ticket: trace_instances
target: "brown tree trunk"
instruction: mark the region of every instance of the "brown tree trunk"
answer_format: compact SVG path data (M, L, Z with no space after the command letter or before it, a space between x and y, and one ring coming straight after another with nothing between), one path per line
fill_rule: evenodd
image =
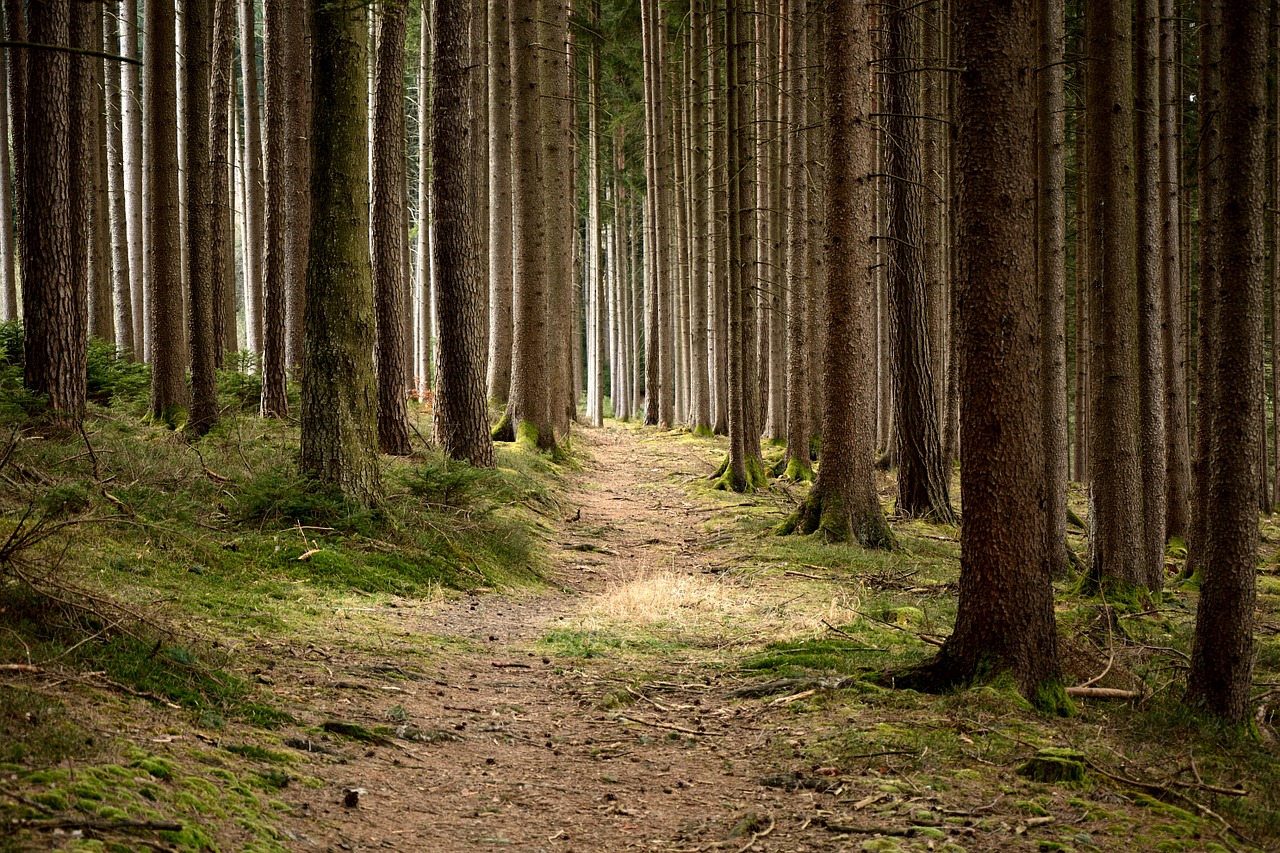
M785 166L787 240L786 244L787 360L789 395L787 413L787 464L785 478L797 481L813 480L813 472L810 457L810 441L814 431L809 396L813 366L809 360L809 301L808 260L811 248L807 240L809 190L807 168L808 78L804 0L787 0L787 35L785 49L788 54L787 76L785 81L786 107L785 130L790 136L789 154Z
M63 417L77 421L83 416L85 400L86 323L84 281L73 273L71 225L71 58L65 52L26 51L30 85L22 100L25 108L21 173L24 181L21 199L39 199L41 203L26 205L21 217L22 239L24 353L24 384L29 390L46 395L53 410ZM38 3L31 8L29 39L38 44L69 44L71 7L70 1Z
M185 5L183 42L185 54L184 105L187 122L187 165L184 176L188 201L187 240L189 327L192 403L189 427L195 435L204 435L217 420L216 357L219 341L214 324L215 277L225 269L221 259L215 261L212 251L214 202L212 172L222 170L214 165L211 144L211 60L213 29L213 0L190 0ZM219 104L217 112L226 113Z
M71 196L72 259L74 274L87 299L87 333L92 337L107 338L113 313L110 304L110 290L100 278L101 260L98 253L103 222L99 221L97 205L102 151L98 144L101 116L99 105L101 63L87 56L73 56L70 67L71 100L73 105L70 125L72 184L75 189ZM70 44L77 48L94 50L101 44L100 33L95 37L95 17L101 20L102 8L98 4L76 0L72 5Z
M929 330L930 307L927 302L924 261L923 182L920 152L918 83L909 72L918 49L919 39L912 38L913 14L902 0L888 0L884 7L884 76L886 119L887 172L889 176L887 282L890 293L893 352L890 360L894 387L895 417L898 427L898 511L911 516L929 516L948 524L956 519L949 500L948 480L942 459Z
M1036 209L1034 122L1036 77L1025 72L1036 64L1034 41L1025 36L1034 27L1032 0L957 0L955 12L957 63L967 71L959 78L956 104L959 126L955 166L961 191L957 211L959 280L965 294L961 317L962 458L964 463L960 595L956 626L937 657L906 681L934 689L1008 672L1023 694L1046 710L1063 710L1047 545L1047 505L1043 435L1042 322L1035 264L1025 247L1035 245Z
M13 198L11 202L14 219L11 225L14 239L14 275L16 279L11 299L6 288L5 299L10 303L11 311L4 315L7 319L16 319L24 312L18 298L18 283L24 282L24 254L22 246L24 232L23 217L25 209L24 188L25 184L24 161L27 149L26 136L26 122L28 50L8 50L5 63L7 90L8 124L3 128L8 135L13 156L11 165ZM22 0L3 0L5 38L11 41L24 42L28 40L25 4Z
M489 283L488 398L495 403L505 404L509 398L512 363L512 212L511 129L512 91L510 36L511 0L489 0L489 138L489 214L490 252L488 256Z
M128 236L131 310L133 326L134 354L140 360L148 359L146 308L147 303L145 233L143 186L143 144L141 98L138 64L121 63L122 138L124 169L125 202ZM137 0L121 0L119 18L121 25L120 51L122 56L137 59L139 50L137 24Z
M1087 54L1090 58L1087 100L1089 183L1089 253L1094 262L1090 290L1092 396L1090 418L1091 506L1089 556L1092 582L1151 587L1144 556L1143 480L1140 465L1139 378L1137 374L1138 312L1134 231L1133 108L1130 4L1121 0L1090 0L1086 17Z
M302 381L300 470L354 499L368 503L378 500L381 492L376 439L377 390L370 357L375 341L369 239L368 135L366 90L367 30L362 7L311 0L314 73L309 137L314 165L311 180L311 232L315 237L309 244Z
M1090 356L1092 349L1090 339L1089 299L1091 275L1091 261L1088 236L1088 192L1087 125L1084 112L1084 95L1082 91L1076 97L1076 111L1074 148L1076 157L1075 210L1075 298L1075 440L1074 479L1082 484L1089 480L1089 415L1092 396L1090 388Z
M230 184L232 151L230 102L234 83L235 6L233 0L214 0L213 9L212 48L209 94L210 123L209 137L211 168L209 183L211 213L210 256L213 289L212 320L216 367L225 366L227 354L234 353L236 336L234 253L235 234L233 225L234 209Z
M709 189L708 203L711 214L711 249L708 254L712 267L711 280L711 336L714 414L713 433L727 436L729 429L729 313L728 224L729 212L728 189L728 144L725 91L720 84L724 71L725 40L724 21L720 0L711 0L711 8L707 18L708 34L708 63L714 85L708 85L710 118L709 139L711 179Z
M475 215L470 184L474 156L469 137L469 115L467 92L469 58L465 33L470 0L434 0L431 19L433 29L432 78L433 105L430 131L432 163L452 165L432 170L433 215L431 225L436 267L436 293L439 334L434 413L434 432L448 458L467 460L473 465L489 467L495 462L488 427L484 361L486 344L483 302L487 297L475 244Z
M1038 278L1041 295L1042 345L1045 389L1043 414L1047 493L1047 552L1051 576L1062 579L1068 574L1067 527L1067 495L1068 475L1065 242L1066 237L1064 148L1065 142L1065 105L1063 51L1064 29L1062 0L1037 0L1039 73L1037 80L1037 184Z
M308 131L310 104L310 66L307 0L284 0L284 12L290 24L286 29L288 60L283 82L284 112L284 154L283 191L286 195L287 225L285 252L285 343L284 362L287 369L295 369L301 364L303 347L307 260L310 231L309 190L310 162Z
M1138 359L1141 469L1144 515L1144 538L1140 576L1148 589L1161 589L1164 577L1166 499L1168 482L1166 458L1164 364L1161 331L1165 315L1162 292L1160 127L1159 116L1159 26L1158 0L1137 0L1135 27L1135 167L1138 318Z
M410 451L406 394L408 386L405 339L408 319L405 315L406 289L402 263L404 159L404 47L407 23L407 8L401 3L383 3L378 10L375 69L374 74L371 231L372 270L375 292L377 337L376 352L378 387L378 433L381 452L406 456Z
M1219 183L1215 195L1220 202L1221 227L1217 234L1221 282L1232 282L1232 298L1219 300L1213 334L1217 343L1209 355L1214 386L1208 478L1210 503L1202 508L1205 520L1204 563L1187 692L1188 701L1241 728L1250 723L1258 535L1258 455L1260 412L1265 393L1263 379L1265 217L1267 49L1267 11L1263 4L1200 0L1200 24L1221 28L1210 44L1210 66L1220 61L1221 100L1208 118L1219 125L1220 172L1201 177Z
M150 354L152 368L150 415L157 422L175 426L186 419L189 398L185 378L186 370L179 186L177 92L178 88L175 49L176 19L173 4L162 0L145 0L144 54L147 58L144 109L147 186L145 194L148 242Z
M872 464L874 449L874 412L871 406L873 335L871 212L874 200L870 177L874 169L874 129L869 117L874 108L866 76L872 53L873 28L868 7L839 0L826 0L825 82L826 158L827 300L825 318L827 341L823 377L822 453L817 479L803 505L786 526L803 533L821 532L826 538L838 541L855 540L865 547L890 547L894 539L880 506Z
M107 145L106 149L110 227L114 339L123 355L134 359L136 351L133 329L131 290L131 272L127 225L122 113L121 62L107 60L105 88ZM0 152L0 206L0 231L8 210L7 151ZM115 24L106 31L103 47L104 52L117 53L120 43L119 20L112 14ZM1 233L0 240L7 240Z

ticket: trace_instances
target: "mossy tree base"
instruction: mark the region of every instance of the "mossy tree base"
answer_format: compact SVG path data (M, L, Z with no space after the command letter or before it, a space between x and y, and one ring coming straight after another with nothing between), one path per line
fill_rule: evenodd
M1083 782L1086 776L1085 757L1083 753L1067 748L1047 747L1039 750L1027 761L1017 768L1017 773L1036 782L1047 783L1072 782Z
M761 458L748 455L745 461L746 475L745 481L736 483L730 458L727 454L711 477L714 481L713 488L717 490L731 491L739 493L748 493L764 487L768 484L768 477Z
M854 515L849 512L843 499L837 495L825 495L814 489L805 499L799 508L776 529L781 536L796 533L804 535L819 534L827 542L844 542L857 541L863 548L894 550L898 544L887 521L878 506L872 511Z
M898 688L910 689L925 693L937 694L960 688L968 688L983 685L1015 687L1016 676L1011 665L984 655L972 665L957 658L949 647L950 639L935 657L909 668L884 673L882 682ZM1024 685L1017 689L1037 711L1047 715L1066 717L1075 716L1076 709L1060 679L1048 678L1034 685Z

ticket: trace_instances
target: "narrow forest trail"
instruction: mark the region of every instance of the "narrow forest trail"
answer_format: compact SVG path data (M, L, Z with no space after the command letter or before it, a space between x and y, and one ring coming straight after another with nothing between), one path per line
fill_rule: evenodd
M296 670L272 673L280 693L304 700L295 711L302 719L338 718L370 727L401 719L423 733L418 742L397 741L365 749L329 742L347 757L316 754L307 770L326 782L323 787L289 793L305 800L284 824L302 847L325 849L614 851L618 850L833 850L846 848L810 814L825 794L761 785L761 778L779 772L778 737L786 738L786 708L728 698L732 685L716 670L691 666L686 655L660 650L637 657L618 645L618 655L559 656L544 643L559 630L569 639L592 635L580 630L583 613L649 606L655 596L684 595L732 608L754 595L748 586L718 579L725 555L708 520L718 504L698 504L682 483L709 472L718 457L712 445L612 426L582 439L589 460L573 480L563 505L569 513L557 532L551 577L563 589L481 595L432 606L406 602L385 615L399 636L428 634L441 639L430 651L404 654L387 637L335 638L333 646L307 649ZM691 638L712 649L725 643L723 635ZM343 805L346 789L362 789L357 805ZM353 649L386 643L387 655Z

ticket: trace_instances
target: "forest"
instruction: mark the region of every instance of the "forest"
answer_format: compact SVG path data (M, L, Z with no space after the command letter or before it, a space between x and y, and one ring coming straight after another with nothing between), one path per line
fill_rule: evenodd
M1 0L0 144L0 850L778 850L1267 850L1280 838L1280 4L1220 0Z

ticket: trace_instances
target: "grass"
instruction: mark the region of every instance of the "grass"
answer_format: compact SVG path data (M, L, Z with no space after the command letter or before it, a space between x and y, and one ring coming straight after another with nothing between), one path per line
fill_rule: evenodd
M90 352L91 397L83 436L43 417L41 402L20 389L20 335L11 324L0 324L0 595L0 659L63 674L80 688L74 700L0 680L0 760L13 783L42 792L36 807L0 798L0 822L55 814L184 820L184 831L159 836L177 850L216 848L216 833L230 830L230 849L283 850L290 844L273 830L274 792L296 781L288 754L270 748L272 730L298 723L277 694L260 688L253 645L264 642L305 646L331 641L333 613L359 616L347 643L353 650L430 649L442 642L426 633L389 639L378 609L406 599L428 602L466 590L535 587L542 583L539 542L565 466L517 448L499 447L496 469L477 470L419 444L411 458L382 460L386 499L379 507L360 507L306 479L297 469L298 425L256 417L257 381L253 375L225 371L218 377L223 420L200 440L145 421L148 369L122 359L96 342ZM168 750L122 759L118 743L98 731L123 729L115 717L133 714L139 706L179 718L178 730L209 738L253 736L207 754ZM27 843L0 830L0 851ZM99 696L88 713L83 696Z

